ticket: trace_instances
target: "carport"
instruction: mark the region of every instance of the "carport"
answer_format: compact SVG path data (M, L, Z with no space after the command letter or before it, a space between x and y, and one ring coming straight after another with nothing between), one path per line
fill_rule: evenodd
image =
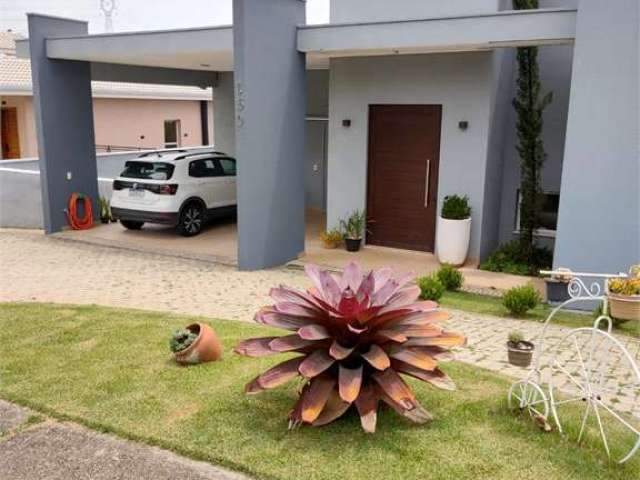
M296 50L297 26L305 22L305 3L299 0L279 1L275 9L271 1L235 0L234 4L234 28L229 26L168 31L89 35L86 22L35 14L28 15L29 30L28 49L32 64L34 99L40 156L44 225L46 233L58 232L66 226L65 204L72 192L81 191L96 199L98 192L90 81L95 80L190 85L213 87L215 103L216 147L238 156L238 264L241 269L257 269L282 264L304 251L305 199L303 155L305 148L306 86L305 54ZM27 45L19 45L23 55Z

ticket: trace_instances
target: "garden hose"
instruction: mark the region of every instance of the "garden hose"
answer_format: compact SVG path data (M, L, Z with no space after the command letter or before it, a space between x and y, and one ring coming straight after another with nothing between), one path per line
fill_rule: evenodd
M66 211L69 223L73 230L86 230L92 228L93 224L92 200L87 196L81 193L74 193L69 197L68 208ZM78 212L78 202L83 201L84 216L79 219Z

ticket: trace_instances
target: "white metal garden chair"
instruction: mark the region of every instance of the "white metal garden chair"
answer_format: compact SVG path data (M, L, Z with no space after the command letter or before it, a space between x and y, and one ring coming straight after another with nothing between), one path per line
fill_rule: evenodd
M640 450L640 371L636 357L640 356L640 343L632 339L621 340L612 335L612 321L609 315L608 295L608 280L612 278L625 278L624 274L613 275L559 271L544 271L540 274L567 278L569 299L554 308L545 321L537 340L533 369L522 379L512 384L508 394L509 408L528 412L536 421L546 423L550 413L560 433L581 442L592 427L599 436L607 455L620 463L626 462ZM585 302L602 302L602 311L592 326L571 329L547 349L548 327L558 312L568 307ZM576 408L580 411L580 420L565 415L571 409L574 413ZM585 278L593 282L588 287ZM603 288L597 280L603 281Z

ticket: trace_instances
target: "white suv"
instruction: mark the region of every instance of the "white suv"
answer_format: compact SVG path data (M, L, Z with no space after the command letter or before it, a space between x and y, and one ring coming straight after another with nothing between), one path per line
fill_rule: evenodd
M235 214L237 205L236 190L236 160L223 153L214 151L195 153L188 153L184 151L146 153L137 158L126 162L124 171L113 183L113 193L111 199L111 208L113 216L127 229L139 230L145 222L177 226L180 233L185 236L193 236L199 234L206 221L211 218Z

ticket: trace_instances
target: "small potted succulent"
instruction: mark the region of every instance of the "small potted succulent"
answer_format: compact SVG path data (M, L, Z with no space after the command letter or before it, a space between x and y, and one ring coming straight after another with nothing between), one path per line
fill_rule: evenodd
M169 342L170 348L174 355L176 362L183 364L195 364L219 360L222 353L222 347L213 329L207 325L200 323L196 323L188 326L184 329L178 330L174 332Z
M463 265L466 259L469 247L471 228L471 208L469 204L468 196L451 195L445 197L442 207L441 214L438 218L436 233L436 253L440 263L445 263L457 266Z
M320 236L321 239L325 248L330 249L336 249L341 245L344 240L344 236L341 230L337 228L335 228L321 233Z
M357 252L360 248L366 224L366 218L364 212L356 210L346 219L340 220L341 230L342 230L347 251L352 252Z
M628 278L617 278L609 280L608 285L608 297L610 308L610 313L612 317L622 320L633 320L640 321L640 265L636 265L630 269Z
M524 335L520 332L511 332L509 335L507 344L508 354L508 359L509 363L515 366L526 368L531 364L534 351L534 344L528 341L524 340Z

